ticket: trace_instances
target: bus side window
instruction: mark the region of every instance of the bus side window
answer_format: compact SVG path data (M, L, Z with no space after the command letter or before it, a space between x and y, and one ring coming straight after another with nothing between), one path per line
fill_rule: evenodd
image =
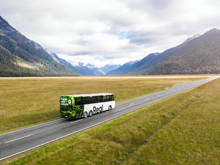
M89 104L93 103L92 97L89 97Z
M96 96L92 96L91 99L91 103L96 103Z
M90 104L91 100L90 97L86 97L86 103L89 104Z
M99 101L99 96L95 96L95 102L98 103Z
M89 102L88 97L83 97L82 100L83 100L83 104L88 104Z
M102 102L102 96L97 96L97 102Z
M90 104L91 102L91 97L87 97L87 104Z
M75 99L75 105L79 105L79 98L77 96Z
M104 97L102 96L100 96L100 102L103 102L104 101Z
M75 99L75 105L78 105L78 99L77 98L73 98Z
M82 105L83 104L83 100L82 97L77 97L77 105Z
M106 100L104 101L108 101L108 96L106 96Z
M82 104L86 104L86 98L84 97L82 97Z

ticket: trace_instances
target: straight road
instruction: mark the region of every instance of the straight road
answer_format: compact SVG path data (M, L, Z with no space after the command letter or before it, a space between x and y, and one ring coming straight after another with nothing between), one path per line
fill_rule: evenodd
M213 80L220 77L215 76L207 79L189 82L182 83L163 91L148 95L140 97L127 101L117 104L115 109L99 114L93 116L88 118L72 121L67 121L63 119L60 119L26 128L6 133L0 134L0 161L21 153L25 152L54 141L76 133L87 129L95 126L123 115L154 103L182 92L193 88Z

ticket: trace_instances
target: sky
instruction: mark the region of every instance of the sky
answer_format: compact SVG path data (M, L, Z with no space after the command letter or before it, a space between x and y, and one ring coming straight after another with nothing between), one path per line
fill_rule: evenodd
M75 65L79 63L90 64L100 67L109 64L122 64L131 61L138 60L151 53L160 52L184 42L188 38L194 35L201 34L213 28L220 28L220 0L186 0L182 1L178 0L56 0L0 0L0 15L5 19L15 28L30 39L39 43L44 47L55 53L60 57L65 59Z

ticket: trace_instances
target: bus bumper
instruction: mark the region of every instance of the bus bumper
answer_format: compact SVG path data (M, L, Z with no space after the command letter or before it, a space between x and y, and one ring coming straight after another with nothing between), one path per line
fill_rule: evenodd
M61 112L61 116L62 118L73 119L76 117L76 112L75 111L71 112L67 111L69 112Z

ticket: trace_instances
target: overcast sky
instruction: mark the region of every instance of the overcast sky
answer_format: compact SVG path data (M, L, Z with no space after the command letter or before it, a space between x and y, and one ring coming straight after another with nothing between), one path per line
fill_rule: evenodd
M100 67L107 64L122 64L129 61L133 61L142 58L150 53L156 52L160 52L166 49L177 45L193 35L202 33L213 28L220 28L220 0L186 0L182 1L178 0L56 0L0 0L0 15L8 21L15 28L29 38L39 43L44 47L56 53L60 57L65 59L74 64L81 62L87 64L92 64Z

